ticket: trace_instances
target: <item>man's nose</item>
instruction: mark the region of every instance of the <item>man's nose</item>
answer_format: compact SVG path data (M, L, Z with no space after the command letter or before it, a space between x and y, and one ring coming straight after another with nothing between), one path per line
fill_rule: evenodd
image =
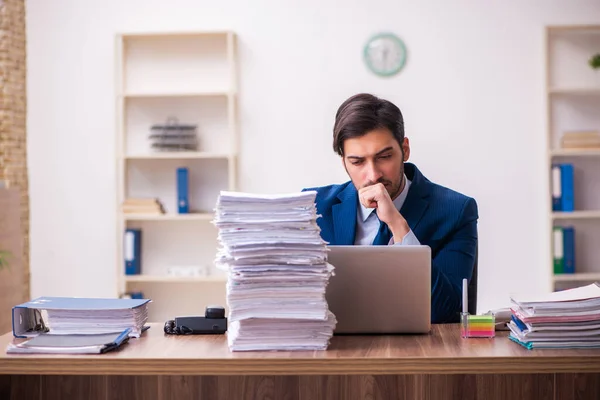
M374 184L375 183L382 177L382 172L372 163L371 163L367 165L367 180Z

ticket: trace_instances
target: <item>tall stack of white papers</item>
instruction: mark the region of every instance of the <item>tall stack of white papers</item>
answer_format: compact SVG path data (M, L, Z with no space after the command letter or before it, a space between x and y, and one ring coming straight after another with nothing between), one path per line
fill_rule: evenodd
M544 296L532 297L512 297L512 320L508 325L511 331L509 338L529 349L552 348L585 348L600 347L600 285L596 283L585 286L556 292Z
M325 295L326 287L334 268L327 263L327 244L320 235L315 204L316 191L280 195L261 195L233 192L221 192L217 202L214 224L218 227L220 247L216 260L217 268L228 271L227 294L227 304L229 309L228 344L232 351L268 350L324 350L328 347L336 322L335 317L329 310Z

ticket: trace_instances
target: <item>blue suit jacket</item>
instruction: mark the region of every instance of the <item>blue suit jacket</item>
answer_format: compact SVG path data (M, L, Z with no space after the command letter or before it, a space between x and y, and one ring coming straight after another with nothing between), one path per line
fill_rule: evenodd
M420 243L431 247L432 257L432 292L431 323L458 322L462 305L462 279L466 277L470 281L475 261L477 246L477 226L478 212L476 200L429 181L414 164L405 163L405 174L412 182L406 199L400 211ZM358 192L350 180L344 184L305 189L317 191L316 202L317 212L322 216L316 220L321 229L321 237L332 245L354 245L358 202Z

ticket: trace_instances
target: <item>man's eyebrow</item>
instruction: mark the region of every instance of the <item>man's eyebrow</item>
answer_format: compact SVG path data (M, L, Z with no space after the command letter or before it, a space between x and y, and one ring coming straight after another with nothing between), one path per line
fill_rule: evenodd
M381 150L375 154L375 156L379 156L389 151L393 150L393 146L389 146ZM365 158L366 157L362 157L353 155L349 155L349 156L345 157L349 159L361 160Z
M376 156L382 155L382 154L387 152L393 149L393 148L394 147L390 146L386 148L385 148L377 153L376 152Z

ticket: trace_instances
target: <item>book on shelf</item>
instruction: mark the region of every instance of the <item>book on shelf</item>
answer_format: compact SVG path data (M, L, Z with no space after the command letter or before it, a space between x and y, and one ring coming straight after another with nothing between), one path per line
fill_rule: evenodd
M565 227L555 226L553 229L553 268L554 274L571 274L575 273L576 266L575 257L575 228L572 226Z
M570 132L565 132L560 142L561 148L568 149L600 149L600 133L597 131L568 131Z
M556 163L551 166L552 178L551 182L552 204L552 210L559 212L570 212L574 211L574 168L572 163Z
M126 198L122 205L122 210L124 214L151 214L155 215L164 214L165 210L163 204L156 198Z

